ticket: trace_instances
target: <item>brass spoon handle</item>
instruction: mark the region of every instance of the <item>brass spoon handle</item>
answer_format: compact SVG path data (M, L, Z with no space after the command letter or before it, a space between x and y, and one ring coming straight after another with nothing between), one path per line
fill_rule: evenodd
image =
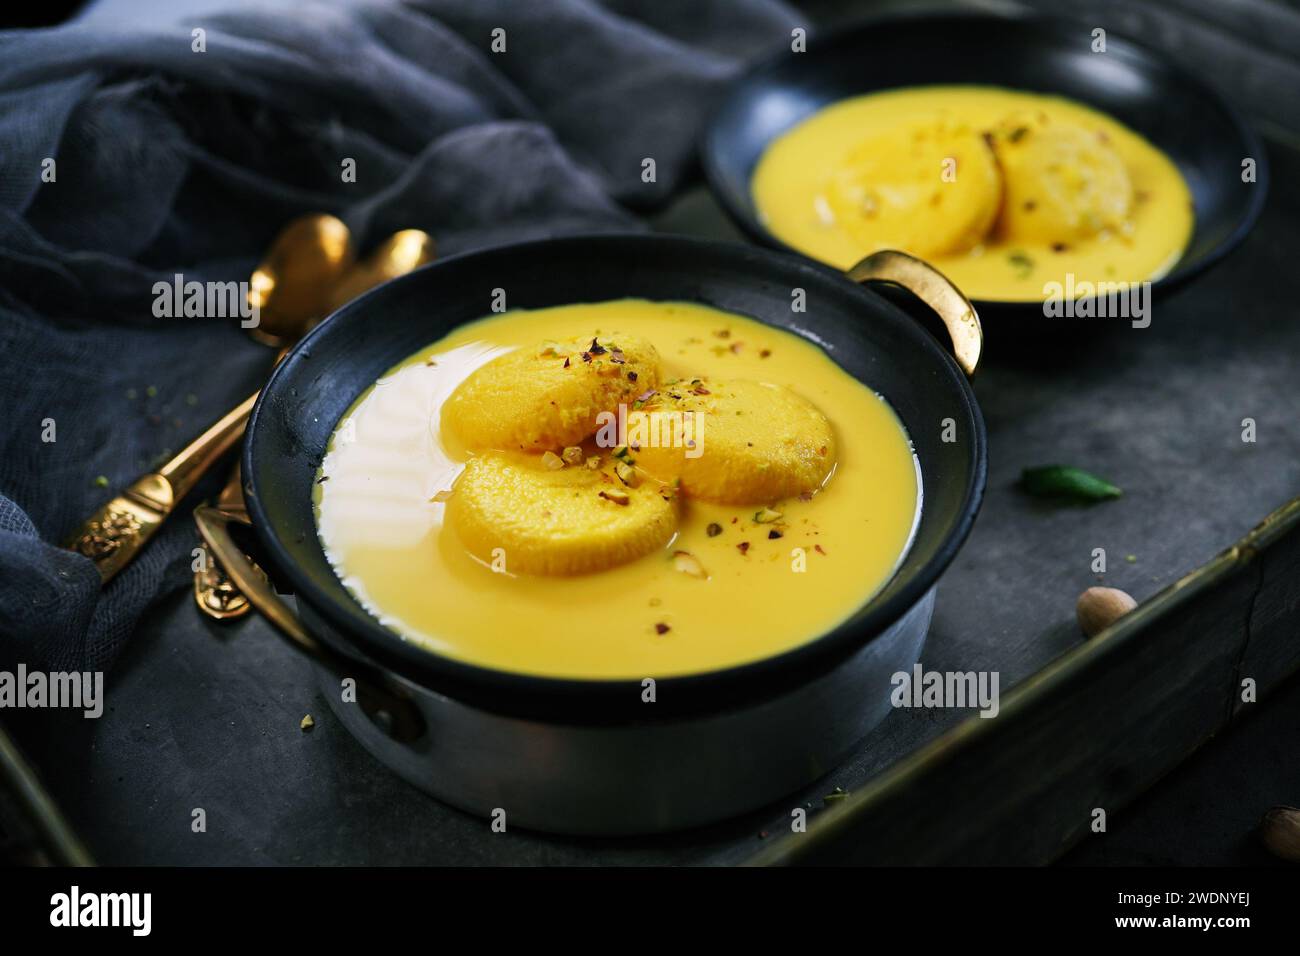
M188 493L211 465L225 454L242 436L257 397L255 392L160 468L137 479L120 494L99 508L73 537L67 546L94 561L104 583L108 582L132 560L152 537L174 508Z
M936 312L943 321L952 340L953 352L958 364L968 377L973 376L981 356L983 341L982 327L973 304L950 280L932 266L908 254L892 250L882 250L863 259L847 272L849 278L858 283L883 283L901 286L914 294Z

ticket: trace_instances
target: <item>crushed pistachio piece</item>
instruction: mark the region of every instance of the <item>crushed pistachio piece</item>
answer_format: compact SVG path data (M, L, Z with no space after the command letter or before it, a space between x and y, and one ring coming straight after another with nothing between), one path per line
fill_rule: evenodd
M607 489L599 492L598 496L619 505L624 506L629 505L630 497L626 492L615 489Z
M755 523L771 523L778 520L782 517L782 513L766 507L752 515Z
M570 446L563 449L562 456L563 461L568 464L576 465L582 462L584 457L583 450L577 446Z
M586 465L590 470L599 470L601 463L601 459L598 455L587 458Z
M300 729L305 732L310 730L314 725L314 718L309 714L303 716L300 722Z
M542 462L544 466L550 470L561 470L564 466L566 461L551 451L546 451L542 456Z
M629 487L635 487L639 484L640 480L639 476L635 468L625 460L617 463L615 467L615 473L622 483Z

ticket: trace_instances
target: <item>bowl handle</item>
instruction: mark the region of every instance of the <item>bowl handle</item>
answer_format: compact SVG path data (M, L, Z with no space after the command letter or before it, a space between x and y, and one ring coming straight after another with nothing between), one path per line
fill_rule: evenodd
M981 356L983 337L982 327L976 310L967 297L948 279L936 269L923 261L905 253L893 250L882 250L863 259L847 272L849 278L860 283L883 283L900 286L917 296L939 316L948 330L956 360L968 377L973 376Z
M293 612L277 595L265 577L244 554L231 535L230 525L239 524L251 528L251 523L241 516L210 506L201 506L194 511L195 521L204 540L228 576L252 605L298 649L341 679L355 680L357 703L372 721L384 728L391 738L401 741L415 740L424 733L425 721L408 692L375 666L337 651L310 635Z

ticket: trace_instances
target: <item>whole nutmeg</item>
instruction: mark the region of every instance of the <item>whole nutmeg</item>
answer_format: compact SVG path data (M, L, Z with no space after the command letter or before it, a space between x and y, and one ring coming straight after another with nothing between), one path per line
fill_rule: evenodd
M1137 602L1126 592L1115 588L1099 587L1090 587L1079 596L1076 606L1076 613L1079 625L1087 637L1093 637L1137 606Z
M1261 841L1269 851L1279 858L1294 862L1300 862L1300 809L1284 806L1276 806L1267 811L1262 818L1259 829Z

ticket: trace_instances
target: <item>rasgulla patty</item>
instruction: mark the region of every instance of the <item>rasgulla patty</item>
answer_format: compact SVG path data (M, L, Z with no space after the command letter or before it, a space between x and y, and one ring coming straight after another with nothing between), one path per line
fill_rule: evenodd
M659 358L653 344L632 335L611 334L588 336L516 350L496 358L475 371L455 390L442 409L442 426L471 451L491 450L541 452L578 444L596 430L601 412L615 412L620 404L631 404L636 396L657 385Z
M513 456L487 455L471 459L453 489L447 504L447 520L470 552L487 563L503 557L506 572L530 575L573 575L601 571L633 560L667 544L677 528L678 515L675 499L668 488L656 481L633 479L634 485L627 484L614 473L615 458L604 454L602 468L593 470L581 462L553 470L545 466L542 456Z
M837 223L863 245L864 254L885 248L899 249L924 258L964 252L979 243L994 224L1001 206L1003 180L992 150L981 132L943 118L907 122L880 132L857 144L840 164L828 187L829 205Z
M1005 199L997 230L1007 239L1061 245L1096 235L1105 230L1123 229L1133 206L1133 187L1123 160L1107 141L1103 132L1033 114L1016 115L1002 122L991 138L1004 176Z
M687 497L733 505L764 504L818 490L837 460L833 428L820 410L785 386L742 380L697 379L661 385L656 394L628 416L627 436L630 456L649 474L665 482L680 481L680 491Z

